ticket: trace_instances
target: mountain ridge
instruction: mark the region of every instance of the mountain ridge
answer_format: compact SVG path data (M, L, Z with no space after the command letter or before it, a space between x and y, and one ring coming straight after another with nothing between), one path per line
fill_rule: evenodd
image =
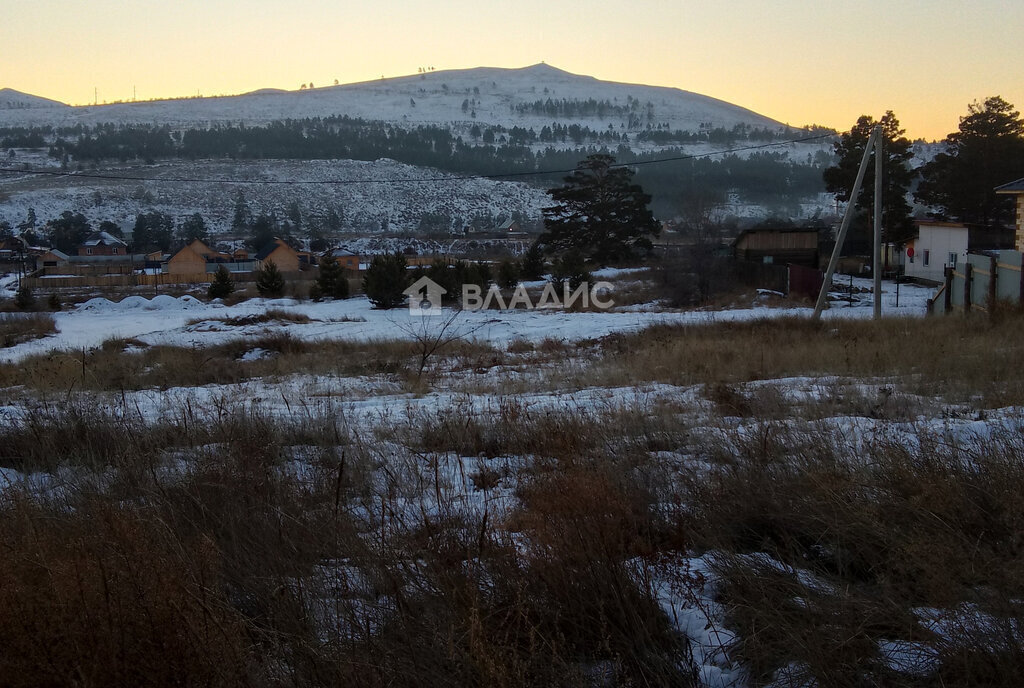
M608 104L621 116L577 117L573 119L592 128L612 126L626 130L653 126L694 131L700 128L745 126L775 129L786 125L751 110L710 96L672 87L614 82L572 73L542 62L518 68L481 67L426 72L352 83L293 90L265 88L236 95L170 99L100 105L70 106L9 89L12 101L36 104L28 107L0 109L0 126L99 124L104 122L163 124L174 126L202 126L217 123L265 124L277 120L339 115L412 124L478 123L482 125L540 127L551 123L553 117L528 111L539 101L597 101ZM636 117L622 115L627 107Z

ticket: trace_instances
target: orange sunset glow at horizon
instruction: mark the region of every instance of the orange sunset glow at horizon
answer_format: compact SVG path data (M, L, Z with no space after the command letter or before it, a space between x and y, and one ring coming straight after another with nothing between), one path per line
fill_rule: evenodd
M995 2L862 3L858 6L814 5L789 0L769 5L748 0L717 6L642 0L626 6L604 0L555 4L536 1L480 4L460 0L436 4L407 0L389 0L355 7L319 0L237 2L185 0L176 3L42 0L8 7L0 34L0 86L76 105L189 96L233 95L263 88L297 89L310 81L320 87L417 73L417 68L462 69L480 66L516 68L544 61L566 71L610 81L674 87L721 99L793 126L819 124L847 131L861 113L878 117L892 109L911 138L940 139L955 129L970 103L998 94L1019 108L1024 107L1024 78L1014 46L1024 34L1024 7Z

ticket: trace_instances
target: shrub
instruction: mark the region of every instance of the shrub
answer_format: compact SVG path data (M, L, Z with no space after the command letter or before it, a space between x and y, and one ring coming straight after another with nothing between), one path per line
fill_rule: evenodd
M14 297L14 305L21 310L25 311L34 309L36 305L36 300L32 289L27 286L20 286Z
M15 346L22 342L43 337L56 332L54 320L49 314L36 314L24 315L15 313L10 315L0 314L0 348Z
M582 284L591 280L591 276L580 253L574 251L570 251L557 258L552 265L552 272L551 281L557 285L568 281L571 289L575 290Z
M519 265L513 260L505 259L499 265L496 283L503 289L512 289L516 287L519 281L520 273Z

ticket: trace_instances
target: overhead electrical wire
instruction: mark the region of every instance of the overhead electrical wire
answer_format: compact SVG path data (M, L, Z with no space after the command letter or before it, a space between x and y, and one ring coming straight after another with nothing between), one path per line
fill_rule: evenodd
M492 179L496 180L534 176L546 176L572 173L577 168L565 169L525 171L491 174L453 175L416 178L325 180L306 180L300 179L270 180L217 178L166 177L148 177L54 170L0 167L0 173L35 175L119 181L131 181L153 183L178 183L264 185L342 185L452 182L479 179ZM823 134L782 141L740 147L689 155L684 155L625 163L615 163L610 167L633 167L696 159L781 146L829 138L835 134Z

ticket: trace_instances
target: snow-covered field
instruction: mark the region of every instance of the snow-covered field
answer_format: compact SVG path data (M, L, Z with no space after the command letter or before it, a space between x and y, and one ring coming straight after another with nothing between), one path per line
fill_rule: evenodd
M311 495L327 473L335 506L343 483L336 454L368 452L367 501L345 501L346 517L377 539L390 527L404 535L454 519L507 531L522 544L528 536L515 520L524 510L522 486L559 472L547 465L532 473L541 458L528 452L474 452L435 428L473 428L514 443L544 427L554 434L578 431L596 434L591 452L608 454L622 477L644 471L659 510L688 509L678 501L689 479L697 483L736 470L752 447L779 445L780 451L807 452L802 442L826 442L836 462L858 466L886 447L935 460L932 449L979 461L991 447L1024 433L1024 409L1010 405L990 408L923 395L911 389L916 373L897 378L814 375L760 379L732 384L726 392L742 399L773 399L766 418L754 411L726 413L712 383L584 384L570 373L586 366L586 341L619 332L635 332L657 323L707 323L810 315L809 307L769 307L756 300L747 307L715 311L669 311L652 304L603 312L517 311L462 312L453 323L469 337L509 352L515 343L558 340L566 344L557 362L532 359L520 367L498 364L471 369L446 368L424 389L390 374L265 376L231 383L106 391L69 390L51 398L28 388L0 389L0 423L36 427L64 403L76 413L107 414L125 427L142 428L169 422L203 428L236 416L273 427L329 422L338 430L338 446L283 446L266 471L293 480ZM152 298L133 296L116 303L98 297L56 315L58 334L0 351L0 360L18 362L35 353L88 350L113 337L137 339L121 356L131 356L138 344L167 344L199 348L283 332L305 341L342 339L363 342L413 338L445 320L411 316L406 310L376 311L363 297L323 303L254 299L231 306L163 295ZM794 565L771 551L673 550L630 558L624 564L662 612L672 628L688 640L694 673L702 686L740 688L762 684L746 668L736 642L743 640L726 600L724 559L795 582L806 595L792 601L799 608L840 592L809 563ZM962 641L958 631L967 625L978 635L998 625L994 616L974 604L904 609L907 618L928 632L910 639L903 631L880 630L863 646L879 660L873 669L907 676L928 674L941 665L943 649ZM392 613L393 599L366 582L367 568L350 560L324 559L304 584L328 601L312 614L326 629L346 623L338 609L354 609L370 633L381 616ZM62 465L44 470L0 465L0 504L17 491L63 510L82 483L121 499L119 467ZM176 441L144 475L164 486L195 480L221 448L220 443L184 451ZM919 320L933 289L904 285L883 284L884 314ZM834 296L827 320L871 317L870 280L857 278L852 304ZM260 314L271 308L308 316L311 321L232 325L224 320ZM774 671L770 685L810 685L807 665L793 661ZM627 283L632 270L601 270L594 277ZM425 450L415 439L432 429L436 446ZM242 356L251 361L269 354L252 345ZM488 427L508 422L507 437ZM391 522L376 513L387 500ZM560 418L578 424L544 426ZM780 652L803 650L797 641ZM777 300L775 294L763 293L764 304Z
M177 298L166 295L151 297L131 296L116 303L100 297L54 315L59 333L0 351L0 361L11 361L52 350L76 351L97 346L111 338L137 338L151 345L208 346L247 336L254 337L267 333L268 326L220 327L202 320L242 317L278 308L310 317L310 323L276 323L270 329L303 339L365 341L414 338L421 331L429 332L435 319L412 315L405 309L375 310L364 296L341 301L299 302L289 299L268 300L252 299L229 307L219 302L204 302L189 296ZM805 307L766 307L753 304L749 307L726 310L668 311L641 306L598 312L569 312L554 310L463 311L455 322L468 338L504 347L518 340L538 342L548 339L570 342L593 339L617 332L633 332L657 323L704 323L782 317L808 317L813 309ZM900 285L898 307L895 283L886 283L883 288L883 310L887 315L924 316L926 302L934 290L916 285ZM857 294L853 303L834 300L825 318L869 318L873 312L869 294ZM854 287L867 288L871 281L856 277ZM597 271L595 278L613 277L617 271Z

